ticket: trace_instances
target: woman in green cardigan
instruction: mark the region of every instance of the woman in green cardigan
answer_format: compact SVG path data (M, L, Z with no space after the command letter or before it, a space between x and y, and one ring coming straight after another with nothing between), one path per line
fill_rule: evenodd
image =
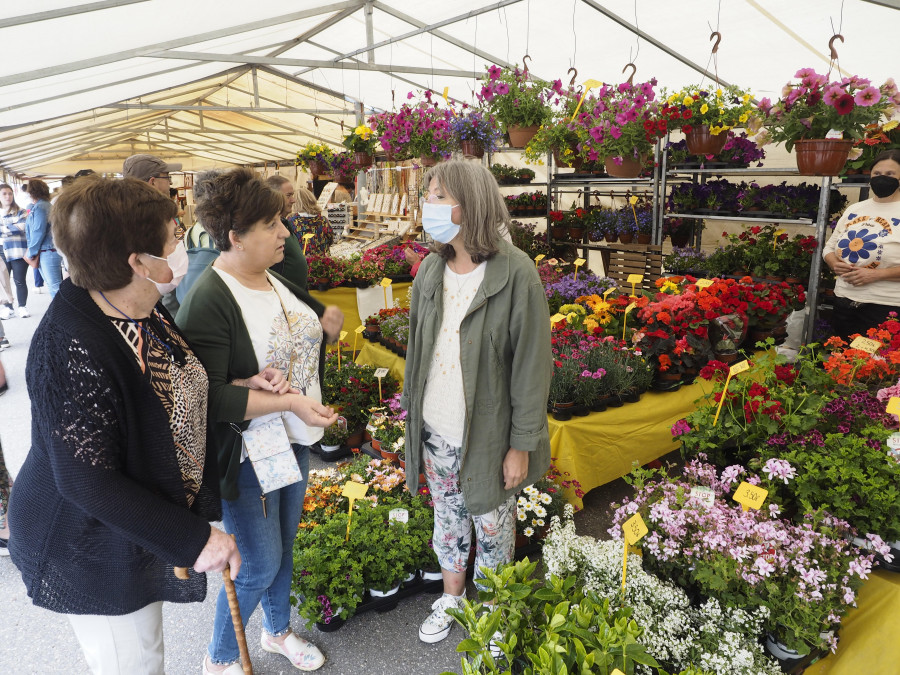
M177 321L210 375L210 449L218 452L224 524L228 533L234 534L244 563L234 583L244 624L260 602L263 608L262 649L286 656L298 670L315 670L325 662L319 649L291 632L289 595L292 572L292 548L305 497L310 447L320 440L324 428L334 423L338 416L321 402L325 340L336 341L343 323L341 314L327 311L305 291L268 269L283 258L285 241L289 234L279 218L284 198L249 170L239 169L210 179L196 213L222 253L197 281L181 306ZM302 475L301 481L264 493L248 458L240 434L246 430L263 429L274 424L285 428ZM240 674L239 654L224 588L218 596L213 636L202 673Z

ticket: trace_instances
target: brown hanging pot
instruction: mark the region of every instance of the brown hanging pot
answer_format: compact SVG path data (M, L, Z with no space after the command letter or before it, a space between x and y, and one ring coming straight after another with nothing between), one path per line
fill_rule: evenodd
M461 151L466 158L472 158L479 159L484 156L484 148L481 142L469 139L471 140L461 140Z
M612 157L609 157L604 160L604 164L607 174L613 177L620 178L635 178L639 176L643 168L643 161L631 158L622 158L622 163L618 165Z
M712 134L708 125L698 125L692 127L690 131L685 136L688 152L695 155L718 155L722 150L727 141L728 135L726 131L723 131L718 134Z
M308 163L309 172L314 178L327 172L327 167L324 161L316 160L310 160Z
M571 148L573 153L568 160L561 157L559 148L554 148L553 153L554 161L559 168L573 168L577 170L581 169L584 160L575 153L575 148Z
M369 167L373 164L373 157L371 154L364 152L355 152L354 159L356 167L360 169L364 168Z
M795 141L794 150L800 175L811 176L831 176L838 175L844 167L853 145L853 141L842 139L810 139Z
M509 125L507 129L511 147L516 148L525 148L528 143L536 134L539 128L538 125L524 127L515 125Z

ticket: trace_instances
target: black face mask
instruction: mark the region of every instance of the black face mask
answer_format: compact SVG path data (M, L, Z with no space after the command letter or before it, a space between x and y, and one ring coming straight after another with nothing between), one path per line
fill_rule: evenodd
M878 198L887 198L900 188L900 179L885 175L878 175L871 178L869 183L872 191Z

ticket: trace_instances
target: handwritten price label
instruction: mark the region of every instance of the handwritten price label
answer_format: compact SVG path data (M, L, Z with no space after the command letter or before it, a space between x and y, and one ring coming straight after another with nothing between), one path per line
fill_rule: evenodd
M696 282L696 286L700 289L708 288L713 285L713 281L709 279L698 279Z
M341 331L339 336L339 340L341 341L345 340L346 337L348 333L347 331Z
M888 402L886 409L887 414L900 415L900 397L891 397Z
M615 287L611 287L602 293L604 299L606 299L609 294L613 292L613 291L617 289Z
M396 508L389 511L389 521L394 521L404 523L408 523L409 517L409 513L406 509L400 508Z
M378 379L380 379L384 377L388 374L389 370L388 368L379 368L375 370L374 376Z
M766 499L769 491L759 486L753 485L745 481L740 484L732 499L740 504L745 512L751 508L758 510L762 506Z
M728 373L732 376L739 374L748 370L749 368L749 363L746 359L731 366Z
M644 277L640 274L630 274L627 278L627 283L634 285L642 283Z
M625 308L624 313L627 314L633 310L636 306L636 302L632 302Z
M633 516L622 525L625 539L628 545L634 545L649 532L639 512Z
M705 504L709 507L713 506L715 499L715 492L711 488L703 486L699 486L691 489L690 498L701 502Z
M380 285L384 288L391 286L392 282L393 281L389 278L386 277L381 280Z
M882 345L882 343L862 336L859 336L850 343L850 348L864 351L871 354L875 354Z
M364 332L365 328L365 326L363 325L361 325L357 327L354 332L357 334L361 334Z
M581 258L577 258L573 263L576 268L580 267L586 263L586 259Z
M560 313L557 313L550 317L550 321L552 327L554 325L557 323L566 319L566 316Z

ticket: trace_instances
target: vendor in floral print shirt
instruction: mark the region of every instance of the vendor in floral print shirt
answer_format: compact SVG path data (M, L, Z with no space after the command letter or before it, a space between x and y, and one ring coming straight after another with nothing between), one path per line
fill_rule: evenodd
M868 328L874 327L886 319L889 312L900 312L900 150L895 149L879 153L871 169L870 186L874 196L870 199L848 206L823 250L824 259L837 276L835 287L836 298L833 323L835 334L845 339L856 332L865 335Z

